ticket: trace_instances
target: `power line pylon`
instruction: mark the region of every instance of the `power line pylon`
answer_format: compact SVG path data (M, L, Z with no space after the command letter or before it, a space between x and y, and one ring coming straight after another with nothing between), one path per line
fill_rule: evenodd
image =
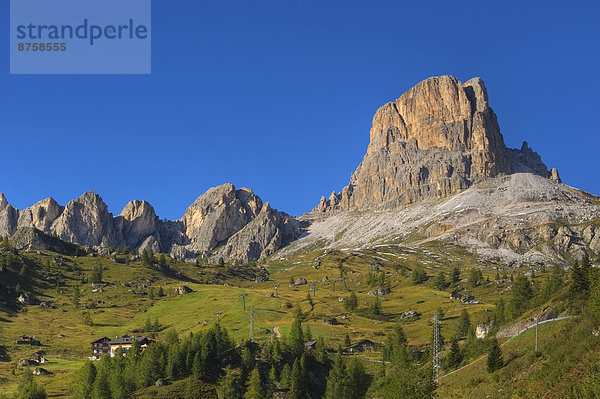
M253 342L254 336L254 307L251 307L250 319L250 323L249 338L251 342Z
M439 382L440 360L440 335L439 316L438 312L435 312L434 317L434 330L433 355L433 378L435 383L438 384Z

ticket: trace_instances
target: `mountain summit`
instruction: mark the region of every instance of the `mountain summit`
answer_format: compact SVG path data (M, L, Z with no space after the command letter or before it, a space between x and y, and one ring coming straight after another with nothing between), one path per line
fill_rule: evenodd
M394 102L390 102L379 108L374 117L370 134L370 143L363 160L351 177L350 182L340 193L333 193L327 200L324 196L315 210L321 212L336 209L395 207L412 203L424 198L441 198L464 191L474 183L483 179L518 172L530 172L545 177L549 177L549 172L539 156L524 143L521 150L506 149L496 116L489 104L487 91L482 80L476 77L463 84L450 75L426 79L409 90Z

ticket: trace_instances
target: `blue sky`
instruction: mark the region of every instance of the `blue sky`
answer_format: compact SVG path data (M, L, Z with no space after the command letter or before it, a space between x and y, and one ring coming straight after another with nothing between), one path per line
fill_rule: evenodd
M371 119L377 108L427 77L451 73L463 82L476 75L484 79L507 146L519 147L525 139L550 167L557 167L565 183L600 195L600 180L598 176L600 65L600 25L597 18L600 8L597 2L547 2L531 5L526 2L428 2L280 1L241 2L153 1L151 76L79 76L9 75L8 36L0 37L2 68L0 75L0 189L12 204L22 209L50 195L63 204L90 189L100 194L116 215L130 199L145 199L152 203L160 217L180 218L188 205L210 187L227 182L250 188L276 208L295 215L312 209L322 196L344 187L367 149ZM8 2L3 3L2 31L8 32Z

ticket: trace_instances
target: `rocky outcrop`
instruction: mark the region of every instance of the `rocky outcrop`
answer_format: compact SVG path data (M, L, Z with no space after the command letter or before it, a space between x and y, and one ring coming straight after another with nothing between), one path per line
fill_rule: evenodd
M144 243L146 247L160 250L158 243L159 239L155 236L158 230L158 218L155 213L154 209L148 202L144 201L134 200L127 204L119 216L120 228L125 246L131 248L135 248ZM154 246L151 244L155 244L151 241L157 242Z
M263 206L261 199L255 195L252 190L244 188L238 190L230 183L212 188L198 198L186 211L182 219L184 231L190 242L187 246L189 250L199 253L205 253L223 244L232 236L253 220L261 210Z
M139 253L145 249L165 253L182 260L191 260L199 256L215 260L222 258L227 261L244 263L265 258L298 237L298 229L296 221L286 214L272 208L247 188L236 189L231 183L209 189L191 205L179 221L160 221L149 202L136 200L129 202L117 217L113 217L100 195L90 191L63 207L49 198L21 211L9 205L4 196L0 194L0 234L12 234L11 240L21 250L49 250L66 253L74 248L64 242L74 243L89 247L96 247L102 253L108 253L108 247L136 249Z
M229 239L222 249L217 252L214 257L219 258L223 256L224 260L233 259L239 260L246 263L252 259L259 260L271 255L279 249L285 246L298 237L298 230L296 226L296 222L288 215L277 211L271 208L268 202L262 206L261 211L255 218Z
M38 230L48 232L51 228L53 222L62 214L64 207L60 206L53 198L48 198L34 204L34 205L19 212L18 225L20 227L34 227Z
M443 198L463 191L475 182L500 175L526 171L548 177L548 172L540 157L524 143L520 150L509 150L505 146L495 114L489 105L487 91L481 78L474 78L463 84L450 75L425 79L395 101L384 105L375 114L370 134L370 142L365 157L351 177L350 182L340 193L334 193L326 200L324 196L313 212L324 212L335 209L358 209L392 208L412 203L425 198Z
M11 238L12 245L18 250L23 250L27 251L36 250L46 250L69 255L75 254L77 249L76 245L68 243L53 236L46 234L34 227L19 227Z
M76 243L87 246L96 246L100 245L109 246L117 246L120 242L121 235L115 231L113 218L112 214L108 212L108 208L100 196L92 191L88 191L78 198L69 202L62 213L53 223L52 228L58 237L68 242Z
M6 198L4 194L0 193L0 236L8 235L12 234L17 225L18 217L18 210L8 203Z

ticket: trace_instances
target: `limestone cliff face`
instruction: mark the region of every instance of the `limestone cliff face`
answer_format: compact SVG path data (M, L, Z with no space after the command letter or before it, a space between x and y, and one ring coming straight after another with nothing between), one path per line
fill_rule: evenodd
M151 236L154 236L158 230L158 218L153 207L146 201L135 200L128 203L122 211L118 219L118 226L123 238L125 245L130 248L135 248L139 246Z
M513 172L515 168L522 167L528 171L548 177L547 168L526 145L519 151L506 149L495 114L489 105L487 91L481 78L474 78L463 84L450 75L426 79L409 90L394 102L387 103L376 112L370 133L370 143L363 161L352 175L348 186L339 193L334 193L327 199L323 198L314 210L320 212L336 209L394 207L412 203L424 198L441 198L463 191L479 180Z
M12 234L17 225L18 217L18 210L8 203L6 198L4 194L0 193L0 236L8 235Z
M234 234L220 250L218 250L214 256L216 258L222 257L226 260L231 259L236 259L246 263L252 259L259 260L272 254L279 249L287 245L298 237L298 232L295 221L287 215L272 209L267 202L256 217L239 231Z
M201 256L215 260L221 257L228 261L246 263L253 259L258 260L271 254L299 236L296 222L288 215L273 209L247 188L236 189L231 183L209 189L191 205L179 221L159 221L154 209L148 202L136 200L129 202L117 218L113 216L100 196L91 191L70 202L64 207L49 198L21 211L10 205L4 196L0 193L0 235L12 235L11 239L23 249L50 249L58 245L51 236L55 234L62 240L88 247L126 247L140 251L150 248L154 253L163 252L179 259L191 260Z
M263 205L261 199L254 194L252 190L244 188L238 190L230 183L212 188L198 198L186 211L182 219L186 235L190 240L189 249L195 252L204 253L222 244L256 217Z
M108 208L100 196L92 191L88 191L78 198L69 202L62 213L53 223L51 229L63 240L87 246L95 246L99 245L112 246L116 246L121 240L121 234L116 233L112 214L108 212Z
M19 212L18 227L34 227L43 232L48 232L53 222L62 214L64 207L60 206L53 198L48 198L34 204L34 205Z

